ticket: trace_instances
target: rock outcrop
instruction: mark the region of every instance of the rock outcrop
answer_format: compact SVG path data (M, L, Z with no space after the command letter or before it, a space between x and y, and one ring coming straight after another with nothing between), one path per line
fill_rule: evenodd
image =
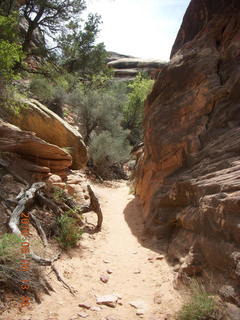
M72 155L72 169L78 169L82 168L86 165L87 159L87 150L82 137L79 132L72 127L65 121L58 116L56 114L37 101L32 99L21 103L25 105L22 109L20 114L9 119L9 122L17 126L23 130L35 132L37 137L41 138L49 143L57 146L61 148L66 148L68 152Z
M159 60L143 59L131 57L125 57L127 58L125 58L111 59L111 61L107 63L108 67L112 68L115 76L116 77L123 78L121 77L128 78L134 77L140 72L145 72L149 74L149 75L152 79L156 79L158 74L163 68L165 65L164 61Z
M240 280L240 126L240 2L236 0L192 0L186 13L172 52L172 59L162 70L146 103L144 127L145 131L145 150L140 159L136 171L136 192L143 206L146 225L146 231L168 241L168 256L180 264L179 277L184 272L190 275L201 273L209 267L225 274L225 279L239 286Z
M27 131L23 131L17 127L8 123L4 122L0 118L0 152L7 152L11 154L2 155L5 161L7 159L8 167L17 172L29 180L35 180L35 179L48 177L51 172L65 177L67 169L72 165L72 158L70 154L57 146L48 143L40 138L36 137L34 133Z

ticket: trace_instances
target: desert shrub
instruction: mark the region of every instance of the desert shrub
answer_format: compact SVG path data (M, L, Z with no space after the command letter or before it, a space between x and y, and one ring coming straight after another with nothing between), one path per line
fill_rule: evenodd
M122 162L126 160L130 151L129 144L127 139L128 131L123 129L122 124L122 104L123 100L119 99L119 93L110 86L102 89L90 88L79 85L68 97L69 104L73 105L78 115L78 119L83 137L85 142L89 147L90 162L95 168L98 174L103 178L107 178L107 172L113 164Z
M3 234L0 238L0 263L3 264L7 264L5 263L12 264L16 264L18 259L20 258L21 252L21 238L14 234L10 234L6 233L7 234Z
M212 316L215 310L215 303L213 297L212 297L208 294L203 286L195 281L193 281L191 285L191 295L184 305L182 307L177 316L177 320L203 320L207 319Z
M17 15L4 16L0 15L0 74L1 80L9 80L13 78L15 74L15 70L14 69L17 63L21 63L20 62L23 56L21 46L18 42L17 27Z
M60 246L64 249L68 249L75 246L80 239L82 234L82 232L77 224L75 219L67 214L64 214L58 218L58 235L57 239L59 242Z
M110 131L104 131L99 134L95 134L92 139L90 145L89 151L93 164L96 169L96 171L100 176L108 178L110 169L113 164L118 163L124 162L129 156L130 148L127 140L127 136L123 133L120 135L114 136Z
M63 117L63 112L62 108L65 101L65 98L67 94L66 89L67 91L68 84L64 82L64 80L59 78L59 82L54 82L49 79L45 77L36 77L34 78L33 78L30 84L30 90L34 98L35 97L36 98L41 102L46 105L53 111L60 116Z

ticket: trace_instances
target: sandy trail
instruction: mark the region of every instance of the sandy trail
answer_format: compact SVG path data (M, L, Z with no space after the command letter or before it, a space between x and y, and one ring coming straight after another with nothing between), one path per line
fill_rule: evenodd
M64 277L67 283L75 289L76 295L72 296L51 274L51 282L55 290L50 296L45 295L41 304L32 304L30 308L23 311L25 312L16 311L1 315L0 319L7 320L69 320L80 319L84 316L90 320L132 320L137 319L156 320L165 319L166 314L173 315L181 303L181 297L172 287L173 273L165 259L157 260L160 255L156 246L142 235L141 211L136 202L129 194L129 190L125 183L118 183L111 187L106 187L95 185L93 187L101 203L104 219L103 231L93 235L85 234L79 248L72 250L68 254L64 254L56 264L60 272ZM87 310L79 307L79 303L86 303L96 308L96 295L107 295L118 293L122 298L116 308L112 308L102 305L100 310ZM144 306L143 315L136 315L137 310L128 303L139 300ZM107 270L112 271L108 283L103 283L99 276L107 274ZM168 316L167 320L173 317Z

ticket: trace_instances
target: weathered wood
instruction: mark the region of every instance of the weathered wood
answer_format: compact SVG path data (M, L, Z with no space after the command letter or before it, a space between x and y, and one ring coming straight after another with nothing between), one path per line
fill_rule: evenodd
M41 203L45 205L46 205L46 207L50 209L55 213L58 215L63 213L62 211L56 203L48 198L44 195L43 194L41 191L38 191L36 195L37 200Z
M31 222L34 227L37 231L37 232L43 243L44 247L47 247L48 245L48 243L46 235L41 225L40 221L36 218L34 214L36 211L37 210L33 210L29 213L31 220Z
M59 280L68 291L69 289L69 292L73 295L75 295L74 291L72 289L62 278L54 265L52 263L51 267L56 276L58 280L58 282Z
M17 199L21 198L20 199L17 205L12 213L9 223L9 226L13 233L18 235L20 236L21 235L21 231L20 231L18 226L20 218L21 213L28 207L33 203L34 198L37 191L45 186L45 183L41 182L37 182L39 183L35 183L19 197L18 195Z
M99 202L92 189L90 185L87 185L87 187L90 199L90 205L89 207L90 211L94 211L97 215L98 219L96 228L95 229L96 231L100 231L102 226L103 220L103 216Z

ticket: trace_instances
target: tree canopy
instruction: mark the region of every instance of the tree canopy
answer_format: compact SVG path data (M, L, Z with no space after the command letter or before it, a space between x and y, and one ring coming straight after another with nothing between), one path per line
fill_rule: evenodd
M26 0L24 4L20 8L20 14L27 20L28 24L28 28L23 45L23 49L26 53L29 51L32 38L34 30L38 28L42 31L47 32L50 36L61 29L61 24L67 21L76 15L82 12L86 7L85 0Z

